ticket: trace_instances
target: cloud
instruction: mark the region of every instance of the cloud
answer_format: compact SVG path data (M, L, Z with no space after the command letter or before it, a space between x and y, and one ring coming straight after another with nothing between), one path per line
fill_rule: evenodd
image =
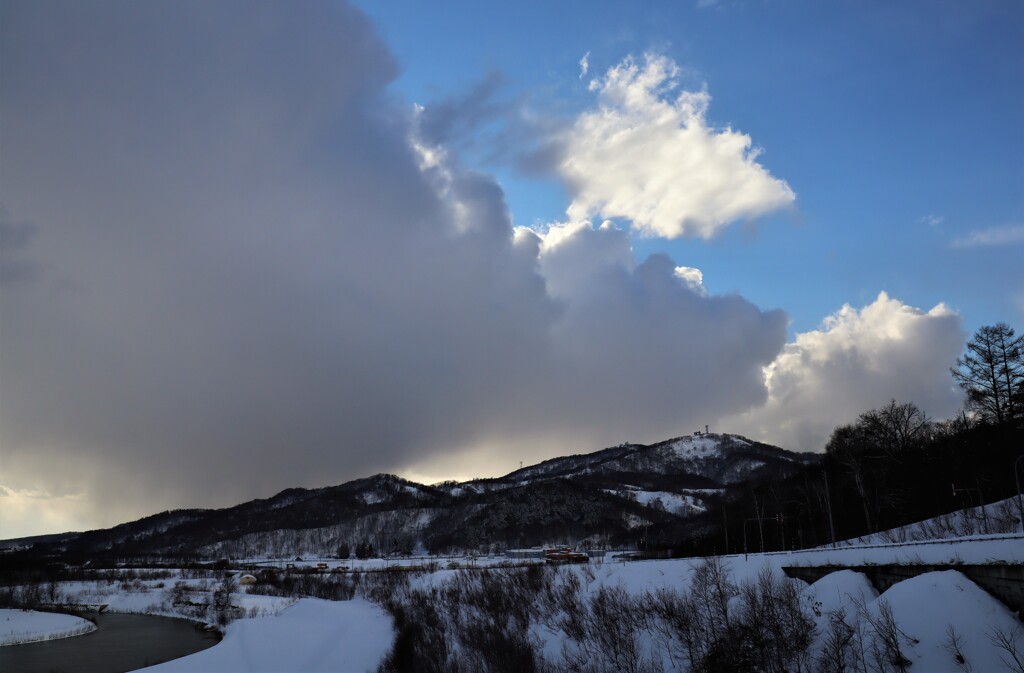
M430 145L451 145L456 141L464 143L477 136L482 127L505 116L510 106L508 102L498 99L505 81L503 76L497 72L491 72L459 95L450 97L444 100L433 102L428 106L420 106L417 118L417 131L421 142Z
M587 75L589 71L589 57L591 52L587 51L581 58L579 62L579 79L583 79Z
M524 462L630 441L657 441L718 419L742 417L755 437L802 441L878 401L907 394L936 414L944 395L918 396L939 381L932 368L958 348L959 318L940 307L924 314L885 297L859 312L846 307L823 328L785 347L787 318L781 310L763 310L739 295L710 295L700 270L658 255L636 260L628 230L580 218L536 231L513 227L502 189L492 177L459 167L459 125L487 123L488 88L478 88L423 117L388 89L398 67L363 15L346 4L96 2L80 4L3 3L0 60L6 64L0 92L0 198L27 226L3 215L4 248L36 264L31 283L0 283L0 464L6 505L0 509L0 536L109 525L166 508L227 505L294 486L321 486L384 471L467 477L504 473ZM750 184L781 186L753 161L746 136L704 127L705 93L661 100L673 64L649 59L643 68L624 63L599 82L602 104L612 118L632 114L652 141L675 145L660 165L685 151L711 153L701 165L720 185L672 202L687 233L705 234L725 212L754 216ZM651 228L665 216L660 205L651 212Z
M165 508L225 505L292 486L332 484L384 470L444 475L457 459L458 474L496 474L528 461L630 439L655 441L714 416L738 412L766 398L762 371L785 342L786 317L736 296L708 296L677 275L677 264L662 255L634 261L627 232L583 222L554 226L542 234L513 228L502 190L492 177L461 169L448 149L460 124L486 123L491 90L485 85L420 117L388 90L398 68L361 13L346 4L97 2L81 4L3 3L0 145L4 146L0 198L39 235L4 220L4 237L39 263L33 282L0 284L0 469L9 488L80 494L72 516L56 495L47 500L69 528L107 525ZM37 533L59 525L39 515ZM3 510L0 530L14 525Z
M834 428L852 421L860 412L877 407L892 399L914 402L933 417L944 418L954 414L963 400L948 372L963 348L965 337L961 316L941 304L926 312L907 305L883 292L871 303L859 310L847 305L825 320L821 329L799 334L765 370L769 395L766 405L721 422L726 426L793 450L821 451Z
M37 234L37 227L32 222L16 222L4 205L0 202L0 283L7 283L29 280L37 272L35 261L26 253Z
M41 530L83 530L89 527L88 515L84 516L75 510L80 509L81 496L77 494L58 495L45 491L29 489L16 489L0 484L0 539L8 539L37 534Z
M932 214L928 214L918 220L922 223L932 227L936 227L940 225L944 222L945 217Z
M703 284L703 274L701 270L693 267L679 266L675 268L675 276L683 281L690 289L701 294L706 294Z
M1024 225L1007 225L972 231L968 235L953 242L952 247L957 248L969 248L1014 245L1024 244Z
M597 429L600 436L640 441L670 434L719 414L723 408L743 409L767 399L762 370L784 345L787 318L782 311L763 311L740 296L710 296L677 275L677 265L664 255L653 255L638 263L634 262L627 233L606 222L599 227L580 222L553 226L540 239L539 264L550 294L561 302L562 314L552 328L560 377L573 384L556 403L568 418L587 419L587 430ZM628 408L628 420L614 418Z
M753 147L751 137L730 128L714 129L705 120L710 98L706 91L677 91L678 66L668 57L646 54L641 64L629 57L590 85L598 94L598 109L582 114L566 136L559 168L573 199L568 211L569 220L583 220L595 215L607 218L625 218L643 234L673 238L683 236L710 238L731 222L752 219L792 205L796 195L785 181L775 178L758 161L760 151Z

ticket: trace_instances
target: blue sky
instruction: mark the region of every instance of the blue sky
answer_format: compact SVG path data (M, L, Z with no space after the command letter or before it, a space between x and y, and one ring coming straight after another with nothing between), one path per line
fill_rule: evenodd
M793 332L811 329L843 304L864 305L882 290L923 309L943 301L963 314L969 329L1003 320L1018 325L1024 317L1024 130L1024 6L1016 2L721 2L698 8L697 3L517 3L514 12L475 2L393 2L361 3L398 59L401 71L393 87L409 100L425 104L459 94L494 72L501 73L506 97L524 96L535 113L570 116L594 104L586 83L629 55L652 51L669 56L683 68L682 87L706 86L712 98L708 121L747 133L764 152L759 161L797 193L795 212L768 215L749 225L734 226L711 241L634 237L636 256L665 251L679 263L700 268L712 292L740 292L763 307L781 307L791 315ZM528 176L503 162L480 158L475 165L499 176L517 225L563 219L568 197L554 176ZM1015 227L1015 243L954 248L974 231ZM579 80L579 59L589 52L590 76Z
M948 372L976 328L1000 321L1024 328L1024 5L1018 1L924 2L783 1L514 3L380 1L178 0L174 2L3 0L0 14L0 538L105 526L168 508L225 506L297 486L323 486L386 471L424 482L501 475L534 461L628 442L654 442L709 426L800 451L821 451L835 427L893 399L914 402L937 420L959 413L964 398Z

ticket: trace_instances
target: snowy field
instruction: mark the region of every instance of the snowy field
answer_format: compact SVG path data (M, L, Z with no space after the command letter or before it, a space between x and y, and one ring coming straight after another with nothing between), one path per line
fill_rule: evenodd
M1020 671L1010 665L1008 653L991 643L995 633L1012 634L1020 655L1024 655L1024 628L1016 614L956 570L928 573L897 583L879 596L863 573L846 570L832 573L810 585L798 580L784 580L798 583L805 604L814 616L819 635L811 651L819 657L827 639L830 619L842 608L851 627L866 631L872 628L866 617L877 618L882 604L888 604L902 633L901 648L910 663L910 672L941 673ZM1005 539L985 539L913 545L894 545L809 552L739 555L722 557L735 583L756 582L763 569L782 579L781 567L792 565L850 565L896 563L1024 563L1024 537ZM634 596L654 594L658 589L688 587L698 562L689 560L619 563L605 562L590 581L587 571L577 566L566 570L581 574L586 592L593 593L600 587L621 587ZM549 652L559 651L565 643L561 634L540 631L538 635ZM950 629L960 644L960 651L971 667L966 670L951 652ZM663 661L664 670L678 670L671 661ZM858 608L867 615L858 617Z
M287 568L293 568L297 570L316 570L320 564L327 564L326 572L378 571L396 568L433 571L452 568L456 569L485 567L518 566L534 563L543 563L543 559L514 559L496 552L496 554L477 554L434 556L423 555L419 556L384 558L353 559L320 558L313 556L304 556L302 562L289 559L241 559L234 562L241 566L256 566L283 570Z
M813 622L814 633L806 653L815 671L837 636L855 634L869 645L888 622L911 673L1015 671L1012 650L1024 661L1024 629L1017 615L956 570L929 573L898 583L879 596L863 574L848 570L837 571L810 585L783 577L783 566L1024 563L1024 536L992 535L899 544L882 544L718 557L735 591L728 596L728 614L739 618L745 610L743 588L771 581L777 587L794 586L803 613ZM394 600L436 602L456 588L527 574L527 568L504 568L505 557L410 558L400 564L432 569L397 573L322 573L292 576L306 581L354 583L356 598L342 601L263 595L242 587L232 596L237 616L226 628L224 640L210 649L145 670L166 672L375 671L387 658L401 627L392 619ZM527 621L523 642L555 670L563 670L567 660L603 660L605 671L621 669L617 656L582 638L566 617L564 600L544 603L543 591L571 591L573 603L585 612L611 596L636 614L651 611L659 596L685 597L696 585L706 562L701 559L627 561L612 557L587 564L537 568L532 574L544 576L547 589L527 590L511 599L548 606ZM181 616L190 606L208 602L221 581L182 571L157 579L106 580L61 583L59 592L68 602L109 603L109 611ZM632 633L635 660L649 665L652 671L689 671L677 639L660 622L640 620ZM68 635L85 620L63 615L0 610L0 642L23 642L35 638ZM445 625L453 650L472 647L472 625L478 622L470 605L448 614L437 604L433 619L467 619ZM379 560L330 562L354 570L386 570L397 562ZM295 564L315 567L319 561L312 559ZM1002 636L1005 648L994 642Z
M95 630L95 624L85 619L70 615L44 612L9 609L0 609L0 646L29 643L81 635Z
M144 614L173 617L183 617L181 611L176 610L169 589L176 583L182 583L185 589L182 599L200 603L218 586L219 582L207 579L192 579L176 576L166 580L136 580L129 583L97 581L61 582L61 593L76 603L107 604L109 612ZM241 609L246 616L273 616L295 602L292 598L251 594L241 591L233 597L233 605Z

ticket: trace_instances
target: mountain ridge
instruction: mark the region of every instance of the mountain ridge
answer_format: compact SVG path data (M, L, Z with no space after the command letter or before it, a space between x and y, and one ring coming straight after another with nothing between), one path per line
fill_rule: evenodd
M700 517L716 502L728 499L736 490L770 479L782 478L820 457L815 454L799 454L733 434L693 433L646 445L629 443L592 452L551 458L498 477L427 485L384 472L331 486L313 488L289 487L274 495L219 509L182 509L158 513L106 529L52 536L38 543L59 554L132 556L150 555L210 557L305 553L326 555L368 540L377 550L434 551L589 540L611 545L628 545L640 527L652 527L675 536L700 525Z

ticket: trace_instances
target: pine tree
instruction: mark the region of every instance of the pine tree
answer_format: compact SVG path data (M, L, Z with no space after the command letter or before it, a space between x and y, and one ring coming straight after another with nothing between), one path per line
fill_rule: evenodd
M1015 330L1005 323L999 323L993 326L982 326L967 345L967 353L957 360L957 367L951 370L956 382L967 394L967 406L978 413L984 421L998 425L1020 422L1024 417L1024 344L1024 336L1016 336Z

